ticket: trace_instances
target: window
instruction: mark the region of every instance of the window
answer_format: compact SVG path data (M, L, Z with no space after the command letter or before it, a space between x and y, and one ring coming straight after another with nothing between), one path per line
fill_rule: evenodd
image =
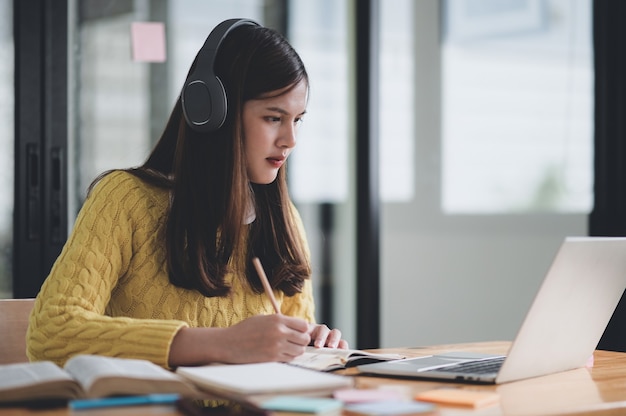
M565 235L586 235L592 195L593 72L591 46L591 0L422 0L408 2L381 2L381 18L395 14L411 21L406 27L412 38L413 81L406 88L412 92L409 116L413 124L413 198L381 205L381 345L426 345L512 337L560 243ZM381 80L381 85L392 85L393 80ZM388 138L381 132L382 146ZM381 60L386 55L382 43Z
M345 1L325 1L305 2L290 3L290 40L304 62L309 74L311 91L305 121L299 134L297 147L290 159L289 169L291 194L296 202L345 202L348 197L349 180L348 145L350 120L347 115L349 86L348 49L348 38L345 24L347 20L347 7Z
M350 197L350 189L353 179L351 164L351 155L354 144L350 135L353 124L350 111L351 79L349 25L350 14L349 1L317 0L313 1L290 1L288 6L289 14L289 40L302 58L309 74L311 90L305 120L299 131L298 144L290 158L288 167L290 192L303 218L311 251L314 274L312 278L316 302L317 320L342 329L343 336L351 342L355 339L355 324L354 233L354 207Z
M589 213L592 202L593 70L591 35L591 4L589 0L499 1L447 0L444 9L442 92L442 204L444 212L472 214L542 212L572 212Z
M131 2L118 0L103 4L96 2L80 3L76 43L81 53L74 55L77 76L76 85L77 138L73 146L75 154L75 209L79 208L88 186L97 175L108 169L132 167L143 163L153 146L159 138L180 91L193 58L204 42L211 29L221 21L234 16L244 16L261 21L263 3L259 0L242 0L229 2L196 0L162 2L148 2L142 8ZM131 58L131 23L140 21L165 22L166 42L166 61L162 63L135 62Z
M396 0L392 6L381 7L380 26L380 101L379 105L380 123L380 197L383 202L405 202L414 198L414 144L415 140L414 115L415 104L413 99L415 88L414 76L415 72L414 57L415 59L413 37L411 0Z

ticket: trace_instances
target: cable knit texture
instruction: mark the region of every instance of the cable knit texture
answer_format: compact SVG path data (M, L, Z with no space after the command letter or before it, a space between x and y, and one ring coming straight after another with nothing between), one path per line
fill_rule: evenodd
M31 360L50 360L62 365L72 356L81 353L145 359L167 368L170 344L181 327L228 327L254 315L274 313L267 296L253 292L241 271L235 270L225 278L233 289L228 297L205 297L196 291L179 288L169 283L165 252L165 226L169 197L168 191L154 187L125 172L115 172L103 178L87 199L77 218L74 229L36 299L27 335L27 354ZM311 281L307 279L302 293L289 298L279 291L274 293L284 314L315 322Z

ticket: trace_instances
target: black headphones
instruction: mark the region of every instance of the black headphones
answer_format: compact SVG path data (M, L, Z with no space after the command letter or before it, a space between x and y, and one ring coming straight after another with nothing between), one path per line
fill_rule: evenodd
M181 100L184 117L188 125L197 132L212 132L218 130L225 122L228 106L226 93L221 80L214 74L214 63L216 55L221 44L231 30L244 25L260 26L257 22L247 19L228 19L219 24L212 30L198 54L195 68L187 77L181 93Z

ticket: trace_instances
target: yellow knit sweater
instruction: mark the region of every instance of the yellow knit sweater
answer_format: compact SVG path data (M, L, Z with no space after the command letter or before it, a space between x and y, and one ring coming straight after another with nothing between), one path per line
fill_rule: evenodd
M228 327L254 315L273 313L272 305L265 295L253 292L242 274L236 270L225 278L232 288L229 297L205 297L196 291L179 288L169 283L164 244L166 214L169 198L167 191L151 186L126 172L114 172L103 179L91 193L80 212L69 238L36 299L27 335L27 354L31 360L51 360L61 365L73 355L83 353L145 359L166 367L171 343L177 331L183 327ZM281 292L275 293L283 313L314 322L314 305L310 279L307 279L302 293L289 298Z

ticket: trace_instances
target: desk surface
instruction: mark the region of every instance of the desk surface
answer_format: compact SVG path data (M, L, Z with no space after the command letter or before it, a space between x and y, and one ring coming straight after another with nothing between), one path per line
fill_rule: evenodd
M626 415L626 353L603 351L595 351L594 356L594 364L592 368L584 368L551 375L494 386L472 385L464 384L384 379L376 379L369 377L358 377L358 387L364 388L384 384L399 383L411 389L413 393L447 386L471 390L494 391L500 395L500 404L475 410L463 408L441 407L439 411L442 416L455 415L557 415L571 414L582 415ZM465 350L498 354L507 352L510 342L490 342L484 343L445 345L435 347L408 349L392 349L388 351L396 351L416 356L455 350Z
M357 377L357 387L364 388L386 385L400 386L411 394L435 388L454 387L471 390L496 391L500 397L500 404L474 410L466 408L452 407L439 407L439 414L443 416L464 415L522 415L526 416L559 414L594 415L609 415L626 414L626 353L595 351L593 368L584 368L557 374L495 386L469 385L424 381L412 381L374 377ZM182 415L172 406L142 406L77 412L73 413L64 408L44 410L32 410L21 408L0 408L0 416L16 415L21 416L62 416L79 414L85 416L144 415ZM386 349L381 351L401 353L408 356L421 356L443 351L462 350L495 353L506 353L510 342L488 342L482 343L445 345L435 347ZM347 375L355 370L346 370Z

